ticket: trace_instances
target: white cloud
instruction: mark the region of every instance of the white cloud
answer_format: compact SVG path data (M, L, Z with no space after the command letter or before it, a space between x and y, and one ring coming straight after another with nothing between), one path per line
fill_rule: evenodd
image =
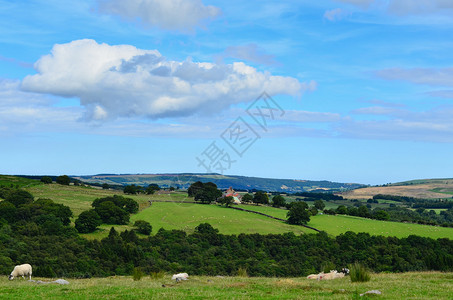
M381 78L388 80L399 80L411 82L417 84L421 84L435 86L453 86L453 68L411 68L410 69L394 68L381 70L376 72L376 75Z
M340 8L336 8L336 9L329 10L324 13L324 18L330 21L336 21L340 20L349 15L350 15L350 12Z
M227 108L232 104L252 101L264 91L271 95L284 94L297 95L306 90L316 89L316 82L302 83L293 77L274 76L267 72L259 72L254 68L240 62L224 65L202 62L193 62L189 59L182 62L166 60L157 50L142 50L129 45L112 46L105 44L99 44L93 40L78 40L65 44L56 44L50 54L42 57L34 64L38 74L25 77L22 82L22 89L26 91L79 98L81 104L87 108L87 118L92 120L111 119L119 117L145 117L156 118L208 114L217 113Z
M99 8L100 12L114 15L118 15L127 20L132 21L139 20L144 24L158 27L164 29L175 30L179 30L183 32L192 31L205 20L212 19L218 16L221 12L219 8L212 6L205 6L201 0L130 0L126 1L122 0L98 0Z

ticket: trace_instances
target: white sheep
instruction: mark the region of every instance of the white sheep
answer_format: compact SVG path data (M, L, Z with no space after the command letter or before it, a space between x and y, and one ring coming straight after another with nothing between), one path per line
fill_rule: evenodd
M172 276L172 280L176 280L176 282L180 282L182 280L188 280L189 275L186 273L177 273L179 274L175 274Z
M340 272L339 274L336 270L331 270L330 273L320 275L318 278L318 280L330 280L338 278L343 278L345 276L344 273Z
M21 264L23 265L19 265L15 266L8 279L11 280L12 280L16 277L21 276L25 279L24 275L25 276L29 276L29 280L31 280L32 270L32 266L29 264Z

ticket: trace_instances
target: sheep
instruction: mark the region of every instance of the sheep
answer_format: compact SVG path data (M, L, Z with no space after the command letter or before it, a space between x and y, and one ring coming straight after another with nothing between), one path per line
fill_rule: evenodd
M330 280L338 278L342 278L346 275L342 272L338 272L335 270L331 270L330 273L326 273L322 272L318 274L311 274L307 276L307 279L326 280Z
M318 280L330 280L338 278L343 278L345 276L344 273L340 272L339 274L336 270L331 270L330 273L320 275L318 278Z
M29 264L21 264L23 265L19 265L15 266L8 279L11 280L12 280L16 277L21 276L25 279L24 275L25 276L29 276L29 280L31 280L32 270L32 266Z
M321 274L325 274L323 272L319 274L311 274L307 276L307 279L318 279L318 278Z
M176 282L179 282L183 280L188 280L189 275L186 273L177 273L179 274L175 274L172 276L172 280L176 280Z

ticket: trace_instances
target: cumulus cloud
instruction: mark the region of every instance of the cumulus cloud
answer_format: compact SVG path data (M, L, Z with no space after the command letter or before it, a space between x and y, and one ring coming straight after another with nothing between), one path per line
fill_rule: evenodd
M293 77L274 76L267 72L259 72L254 68L240 62L219 65L205 62L192 62L189 58L183 62L167 60L156 50L142 50L129 45L117 45L99 44L93 40L84 39L55 45L50 54L41 57L35 64L36 74L25 77L22 82L22 89L31 92L43 93L67 97L76 97L87 110L87 118L91 120L102 120L120 117L141 117L158 118L184 116L196 114L210 114L222 111L233 104L252 101L264 91L271 95L282 94L297 95L306 90L313 90L316 86L316 82L302 83Z
M394 68L381 70L376 72L376 75L381 78L388 80L399 80L411 82L417 84L421 84L435 86L453 86L453 68L449 67L450 68L410 68L406 69L400 68Z
M267 54L254 43L251 43L246 45L232 46L227 47L223 53L216 56L217 61L221 61L226 58L232 58L268 65L274 65L277 63L274 55Z
M184 31L192 31L204 21L215 18L221 13L220 9L214 6L205 6L201 0L130 0L126 1L122 0L98 0L99 10L101 13L117 15L127 20L132 21L138 20L146 25L155 26L163 29Z

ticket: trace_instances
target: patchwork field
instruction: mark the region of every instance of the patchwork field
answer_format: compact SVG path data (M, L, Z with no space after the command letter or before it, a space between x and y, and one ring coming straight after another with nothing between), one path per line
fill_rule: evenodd
M352 283L348 277L329 281L312 281L305 278L278 278L218 277L190 276L189 280L177 284L171 281L170 273L159 279L153 279L147 276L138 281L133 281L131 277L117 277L82 279L68 279L69 285L43 284L38 284L22 280L8 281L6 276L0 277L0 299L181 299L185 298L190 299L368 299L372 298L385 299L451 299L451 292L453 288L453 274L436 272L413 272L400 274L372 274L370 282L360 283ZM371 290L378 290L382 294L362 297L358 295ZM51 279L41 279L46 282Z
M120 231L132 228L133 221L141 219L150 222L153 227L153 233L157 232L159 228L184 230L190 233L201 223L208 222L222 233L227 234L254 233L282 233L291 231L296 234L310 233L314 231L298 226L292 226L279 221L255 214L230 209L214 205L206 205L183 203L194 199L187 197L187 193L177 192L171 194L139 195L127 196L139 202L141 210L138 214L132 215L130 225L114 225L116 229ZM311 218L309 225L318 229L323 230L332 235L337 235L346 231L367 232L373 235L379 235L403 237L413 234L435 238L448 238L453 239L453 228L447 228L406 223L380 221L348 216L317 215ZM93 200L97 198L116 194L125 195L121 192L88 187L39 184L25 188L37 198L49 198L58 203L65 204L71 208L76 216L85 210L89 209ZM240 205L239 207L264 213L279 218L286 219L286 210L266 206L246 205ZM112 225L101 225L99 230L91 234L83 235L89 238L104 238L107 234ZM177 203L155 201L177 201ZM149 200L153 203L149 208Z

